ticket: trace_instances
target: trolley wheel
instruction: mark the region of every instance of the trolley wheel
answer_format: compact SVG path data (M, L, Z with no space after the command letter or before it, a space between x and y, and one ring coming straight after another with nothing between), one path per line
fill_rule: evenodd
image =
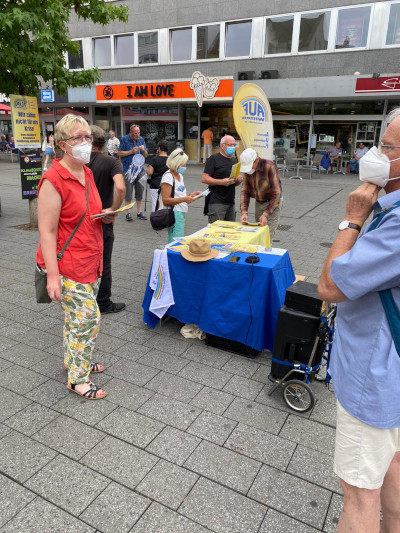
M291 380L284 384L282 394L283 392L283 397L287 405L292 409L298 412L306 412L310 410L315 404L315 400L314 395L311 388L304 382L299 380Z

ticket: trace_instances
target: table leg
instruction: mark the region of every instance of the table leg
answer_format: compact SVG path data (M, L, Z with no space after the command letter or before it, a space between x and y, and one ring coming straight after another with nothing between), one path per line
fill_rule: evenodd
M303 179L299 174L300 161L297 161L296 174L297 175L291 176L290 175L289 179L298 179L302 180Z

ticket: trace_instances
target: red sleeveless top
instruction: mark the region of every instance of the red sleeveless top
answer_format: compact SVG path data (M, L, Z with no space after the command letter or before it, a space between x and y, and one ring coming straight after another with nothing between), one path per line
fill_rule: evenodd
M57 253L61 250L85 211L87 198L87 183L90 182L89 204L86 215L64 253L62 259L57 262L60 274L76 282L83 283L93 283L102 274L103 253L102 220L92 220L91 215L101 213L102 209L102 203L90 169L84 166L85 176L85 187L64 167L60 164L59 159L53 161L52 165L45 173L38 185L38 197L44 179L48 179L59 193L62 202L57 235ZM36 260L41 269L45 267L40 241L36 256Z

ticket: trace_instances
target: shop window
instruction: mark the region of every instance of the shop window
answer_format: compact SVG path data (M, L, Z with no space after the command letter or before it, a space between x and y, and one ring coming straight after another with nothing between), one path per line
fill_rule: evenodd
M138 46L139 64L158 63L158 31L150 32L142 33L138 34Z
M314 115L358 115L383 114L384 102L383 100L375 99L377 100L365 101L335 101L315 102L314 107Z
M365 47L367 43L371 7L359 7L361 8L345 9L338 10L338 21L336 37L336 49Z
M242 21L240 22L226 23L225 40L225 57L249 57L250 55L251 44L252 22L250 21Z
M400 2L395 4L391 5L390 10L389 21L387 33L386 38L386 45L393 45L400 44Z
M266 31L265 54L291 53L293 27L294 16L285 16L283 17L276 17L266 20Z
M134 44L133 35L121 35L115 37L115 50L114 57L115 65L130 65L134 63Z
M219 59L220 24L213 25L201 26L197 27L197 59Z
M97 38L93 39L94 49L94 67L111 66L111 41L109 36L105 38Z
M84 67L83 55L82 40L78 40L74 42L79 43L80 47L78 54L72 54L68 52L68 63L69 69L73 70L76 69L83 69Z
M325 50L327 49L330 19L330 12L328 11L323 13L321 12L305 14L301 15L300 33L299 42L299 52Z
M192 41L192 28L182 28L178 29L170 30L170 53L171 61L191 61Z
M311 111L311 102L304 102L301 101L297 102L273 103L271 103L271 110L274 117L280 115L310 115Z

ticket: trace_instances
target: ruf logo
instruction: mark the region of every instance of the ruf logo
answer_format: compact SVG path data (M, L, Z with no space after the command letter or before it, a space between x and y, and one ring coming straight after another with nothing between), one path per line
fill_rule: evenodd
M244 112L247 117L254 117L260 120L265 120L266 116L264 106L260 102L255 99L247 99L241 103Z

